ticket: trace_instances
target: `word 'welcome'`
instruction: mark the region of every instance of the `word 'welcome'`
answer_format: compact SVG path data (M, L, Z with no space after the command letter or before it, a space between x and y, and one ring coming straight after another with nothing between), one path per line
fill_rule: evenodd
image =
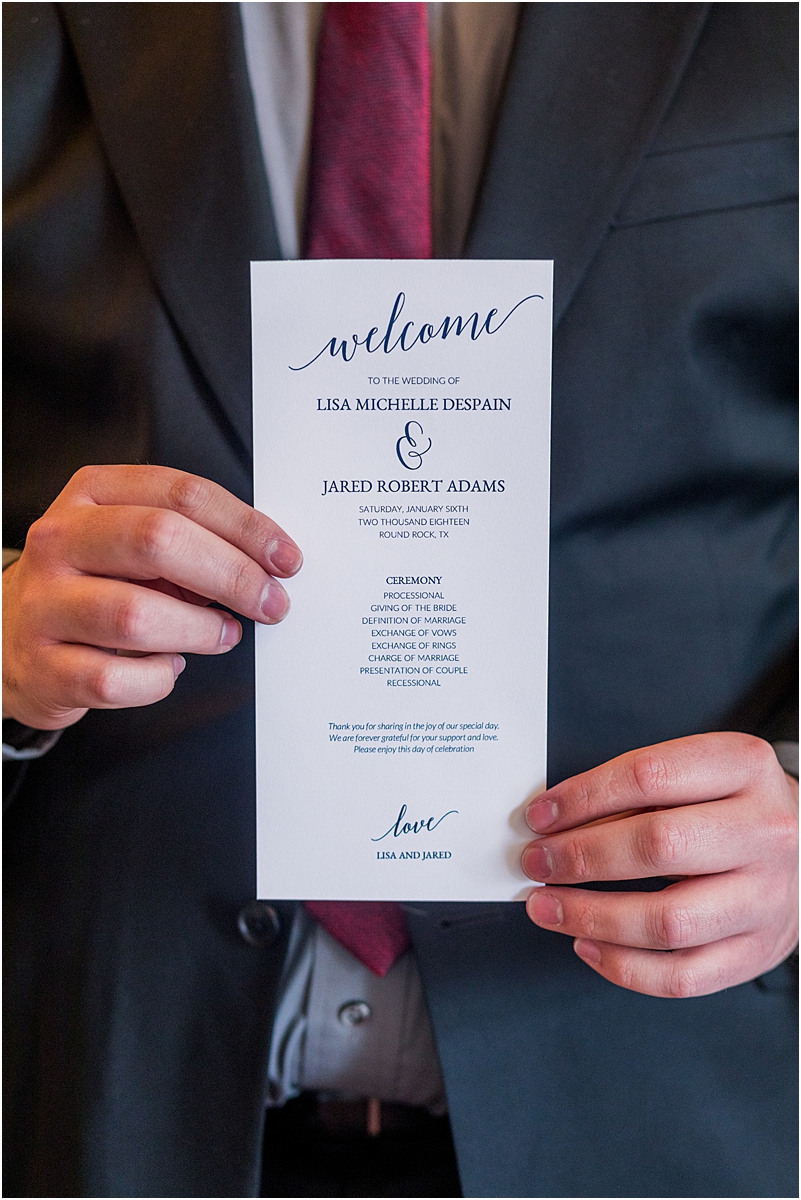
M390 354L397 349L407 352L419 343L424 345L436 339L445 340L452 334L459 338L466 330L474 342L484 333L491 335L497 333L520 306L532 299L543 299L542 295L529 295L518 301L508 313L493 326L498 310L492 307L483 320L476 311L468 317L456 316L445 316L436 328L433 323L423 322L414 334L415 321L407 321L393 341L393 337L406 301L405 293L401 291L396 297L388 323L384 332L377 326L372 327L366 335L360 338L356 332L344 340L333 335L309 361L300 366L289 366L289 370L298 371L306 369L327 352L334 358L340 357L346 362L352 361L361 346L370 354L383 350L384 354Z

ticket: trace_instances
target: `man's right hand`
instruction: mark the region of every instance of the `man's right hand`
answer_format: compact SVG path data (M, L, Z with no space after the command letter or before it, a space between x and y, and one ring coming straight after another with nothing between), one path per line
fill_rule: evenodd
M168 468L152 466L91 466L78 471L43 516L31 526L22 555L3 575L3 715L38 729L60 729L75 723L90 709L148 705L167 696L185 665L182 654L221 654L241 640L241 624L228 612L208 607L213 601L262 624L278 623L288 612L289 600L277 578L293 576L303 563L300 549L274 522L206 479Z

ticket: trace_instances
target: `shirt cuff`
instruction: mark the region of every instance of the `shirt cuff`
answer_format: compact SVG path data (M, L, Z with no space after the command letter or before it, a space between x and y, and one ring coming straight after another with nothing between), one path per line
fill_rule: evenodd
M48 752L57 742L63 730L39 730L24 725L12 719L3 719L3 735L2 758L3 762L18 762L36 759Z

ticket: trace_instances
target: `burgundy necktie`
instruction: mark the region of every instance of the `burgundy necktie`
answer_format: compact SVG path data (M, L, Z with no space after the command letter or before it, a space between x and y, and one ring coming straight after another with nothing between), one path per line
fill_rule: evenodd
M306 225L306 256L310 258L428 258L431 254L430 180L430 68L426 3L327 3L318 50ZM383 977L409 944L406 918L400 904L381 902L308 902L306 907L324 928L372 971Z
M331 3L326 5L319 44L311 147L307 221L306 254L308 258L428 258L431 254L430 181L430 64L425 3Z

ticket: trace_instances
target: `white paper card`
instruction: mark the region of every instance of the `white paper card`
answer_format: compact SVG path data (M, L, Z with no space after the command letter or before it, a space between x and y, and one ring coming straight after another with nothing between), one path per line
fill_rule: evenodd
M527 839L521 806L545 780L552 263L535 261L303 261L252 264L255 505L283 526L305 552L305 567L289 585L293 609L281 626L256 629L258 896L273 899L508 900L523 896L531 885L518 864Z

